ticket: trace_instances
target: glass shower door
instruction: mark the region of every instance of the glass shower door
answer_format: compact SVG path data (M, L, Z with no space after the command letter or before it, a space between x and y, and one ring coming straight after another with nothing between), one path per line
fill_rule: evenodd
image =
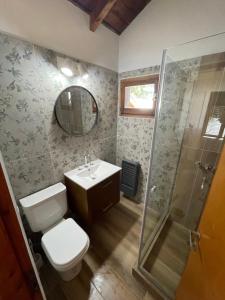
M164 51L161 73L160 95L157 106L157 112L154 133L148 182L146 196L145 209L139 255L138 267L148 282L151 282L162 295L174 300L176 290L184 269L190 249L189 244L190 233L197 229L224 142L225 130L225 34L215 36L192 42Z
M177 166L179 159L181 143L188 111L186 102L184 96L185 86L184 75L182 70L176 62L173 62L171 58L164 51L164 57L161 72L161 85L159 99L157 105L157 113L155 123L153 144L152 146L150 168L146 195L145 212L140 250L139 260L140 266L151 248L150 246L159 233L161 228L168 217L170 206L171 195L175 178Z

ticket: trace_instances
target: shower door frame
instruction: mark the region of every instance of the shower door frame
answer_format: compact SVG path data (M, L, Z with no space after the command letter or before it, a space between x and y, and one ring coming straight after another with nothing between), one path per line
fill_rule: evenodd
M139 250L137 264L135 270L144 281L159 294L163 297L168 297L164 292L159 283L149 272L145 270L144 265L146 258L151 251L167 220L170 214L170 210L169 201L170 197L168 197L168 201L164 210L164 211L159 219L150 235L146 240L143 246L144 230L145 224L147 216L148 204L151 200L151 192L152 192L150 187L152 175L152 168L151 168L153 160L155 143L156 132L160 111L163 92L165 72L167 52L168 49L163 49L162 62L160 67L159 84L159 93L158 100L156 104L155 122L154 127L153 133L153 137L150 154L151 154L149 162L148 173L147 181L146 186L145 198L141 230L141 237L139 243Z
M169 200L167 203L165 210L161 216L151 234L147 240L146 241L144 246L143 247L144 227L147 216L147 212L148 204L151 200L151 197L149 197L151 193L151 189L150 187L152 174L152 170L151 166L153 161L155 142L156 130L160 112L161 102L163 92L164 80L165 73L166 59L167 49L164 49L163 51L161 67L160 66L159 85L159 93L158 100L156 104L156 108L155 121L153 133L153 139L150 152L151 154L149 162L148 173L147 181L146 186L145 198L144 207L143 212L144 210L142 221L141 232L141 236L139 244L138 266L141 266L141 261L143 260L142 258L146 255L141 255L143 248L154 240L162 224L167 217L169 213Z

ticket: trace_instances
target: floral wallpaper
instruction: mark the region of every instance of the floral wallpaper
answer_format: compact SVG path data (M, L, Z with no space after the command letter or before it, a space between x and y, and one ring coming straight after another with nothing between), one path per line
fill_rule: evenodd
M136 195L133 199L139 202L143 202L145 199L146 186L149 166L150 155L154 124L154 118L132 117L127 117L118 115L117 128L117 143L116 160L118 165L121 165L122 160L126 159L140 162L141 167L138 190ZM119 79L154 74L158 74L161 67L157 66L122 73L119 75Z
M115 163L116 157L117 104L118 92L117 84L118 80L117 73L98 66L83 62L77 60L4 34L0 34L0 149L3 155L15 195L17 199L44 188L63 179L63 173L84 163L84 155L89 154L93 159L97 157ZM61 91L71 85L80 85L88 89L95 97L99 110L99 116L98 125L87 135L83 137L68 136L58 125L54 115L54 105L57 97ZM61 73L58 66L58 58L68 64L83 67L89 77L78 75L68 78Z
M177 170L180 159L185 129L190 109L191 98L193 86L193 82L198 73L200 58L185 61L173 62L167 62L163 76L163 88L160 108L158 111L158 119L155 125L154 140L152 151L150 174L150 178L147 190L147 212L145 216L144 225L143 239L142 243L145 244L157 224L165 212L172 210L171 216L173 220L178 221L174 217L176 210L174 206L176 204L173 199L172 195L176 181ZM183 185L187 184L184 180ZM184 202L181 197L181 202ZM154 187L152 191L150 189Z
M194 61L186 61L177 63L170 62L166 64L163 92L157 126L155 130L155 140L151 170L152 171L149 189L147 196L148 206L159 212L163 211L169 203L169 196L172 190L183 135L185 123L188 111L189 104L184 97L184 93L187 85L187 80L193 73L192 66L198 64ZM120 164L123 158L127 159L139 161L141 165L141 172L139 180L139 188L135 200L144 202L145 198L146 187L149 169L149 164L153 134L154 124L154 118L138 118L118 116L117 133L117 163ZM137 70L120 74L119 79L125 78L159 73L160 66L155 66L149 68ZM150 195L150 186L157 186L155 193ZM190 76L190 70L192 71Z
M199 60L192 60L167 63L165 68L163 89L160 109L158 113L158 119L155 131L155 139L151 169L151 174L150 187L156 186L154 193L148 192L149 206L160 213L161 213L171 205L171 195L173 188L177 167L179 161L184 131L189 111L192 87L189 83L192 82L197 70L199 66Z
M120 165L123 159L139 161L141 165L138 191L134 201L144 201L146 190L154 125L154 118L141 118L125 117L118 115L118 76L115 72L87 63L0 33L0 149L3 155L15 195L18 199L55 183L63 180L63 173L84 163L84 155L89 154L91 159L98 158ZM181 152L184 134L187 126L193 85L198 74L200 59L196 59L166 64L162 102L156 129L153 157L151 179L147 197L149 207L160 213L170 204L171 194L174 189L172 217L181 222L186 218L182 191L174 187L179 159L185 156ZM60 92L70 85L81 85L91 92L95 98L99 109L98 124L90 133L82 137L76 137L66 134L57 124L54 114L54 104ZM58 58L63 62L72 66L78 66L84 69L88 76L77 75L71 78L64 76L59 69ZM159 65L149 68L121 73L119 79L130 77L159 73ZM154 193L150 195L150 188L154 185L158 186Z

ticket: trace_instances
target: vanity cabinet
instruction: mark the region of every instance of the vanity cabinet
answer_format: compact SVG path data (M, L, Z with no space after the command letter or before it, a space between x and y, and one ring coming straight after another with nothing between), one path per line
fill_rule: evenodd
M65 182L67 189L69 205L70 209L83 221L88 224L90 224L96 220L104 213L108 210L115 204L119 202L120 198L120 171L111 176L101 182L90 188L86 190L67 177L65 177Z

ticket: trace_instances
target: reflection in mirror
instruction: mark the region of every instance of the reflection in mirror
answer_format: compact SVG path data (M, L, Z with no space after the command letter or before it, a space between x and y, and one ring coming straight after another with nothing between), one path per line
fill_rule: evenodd
M56 101L55 108L55 112L56 118L61 128L69 134L77 136L81 136L86 134L96 125L98 116L98 109L97 104L94 98L90 92L84 88L80 86L71 86L62 91L58 97Z

